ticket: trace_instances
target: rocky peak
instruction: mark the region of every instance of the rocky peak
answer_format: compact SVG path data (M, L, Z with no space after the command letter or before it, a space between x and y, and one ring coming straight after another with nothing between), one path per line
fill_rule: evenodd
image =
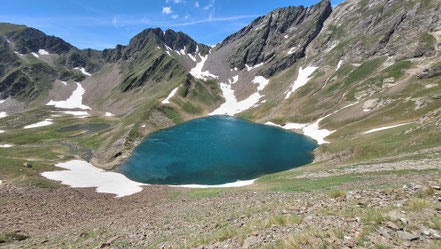
M72 45L57 37L53 36L49 36L38 30L33 28L29 28L25 26L1 23L0 26L2 35L3 35L9 40L13 42L16 50L21 53L24 54L32 52L38 52L39 49L44 49L51 53L61 54L69 52L72 47Z
M306 8L302 6L296 7L279 8L264 16L258 18L249 25L238 32L226 38L217 49L230 45L235 45L228 57L229 66L232 68L236 67L242 69L247 65L252 66L260 63L271 62L271 65L264 70L262 74L270 76L279 71L293 64L298 59L304 56L304 51L309 44L319 33L323 26L324 21L328 18L332 11L331 5L329 0L324 0L312 7Z
M186 53L195 55L197 53L204 55L208 54L210 48L206 45L198 43L183 32L176 32L170 29L165 31L159 28L147 28L132 38L127 46L118 45L113 49L107 49L103 51L103 56L109 61L115 61L120 59L127 60L139 52L146 48L151 44L161 47L165 49L169 48L178 51L184 50Z

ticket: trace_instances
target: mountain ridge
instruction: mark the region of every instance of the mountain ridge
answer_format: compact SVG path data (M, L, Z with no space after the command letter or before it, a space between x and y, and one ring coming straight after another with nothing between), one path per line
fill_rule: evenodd
M231 35L213 48L196 42L186 34L158 28L148 28L133 37L127 45L118 45L114 48L101 51L90 49L80 50L72 46L67 52L68 43L52 44L58 38L44 38L38 42L25 39L19 44L31 44L23 49L32 54L23 55L18 51L14 54L16 34L23 33L26 28L22 26L9 26L13 31L8 33L12 43L4 42L8 70L16 73L5 75L5 69L0 77L1 97L20 96L22 101L12 106L12 100L7 100L0 110L10 114L32 110L45 105L51 100L62 100L73 88L58 87L61 81L78 81L84 86L85 92L83 100L93 115L101 115L107 112L116 114L126 125L118 125L97 154L96 166L118 165L144 137L152 131L212 113L224 105L236 104L241 111L233 111L237 116L263 123L271 122L281 125L292 122L313 122L348 105L361 111L340 121L347 126L348 120L370 119L364 109L376 112L402 101L392 92L407 88L409 84L400 82L412 80L407 71L421 79L433 79L439 75L439 67L425 64L436 64L437 44L436 27L440 26L437 11L441 7L436 2L390 1L385 4L380 0L368 2L361 0L348 0L332 8L329 0L324 0L308 8L302 6L276 9L264 16L259 17L241 30ZM294 85L306 68L315 68L300 87ZM176 95L171 97L171 101L168 105L160 102L175 89ZM34 84L40 76L46 79L42 86ZM336 126L325 119L322 123L331 128ZM425 106L436 105L432 100L426 99ZM49 55L37 54L40 49L45 50ZM116 142L124 136L125 143ZM321 146L317 151L326 150L326 146ZM418 23L420 30L412 29ZM0 28L3 37L6 28ZM246 107L239 107L243 103L248 103ZM329 137L338 136L338 131ZM401 40L405 46L398 46ZM38 50L33 44L40 44ZM115 154L123 155L114 159ZM41 72L39 77L34 70Z

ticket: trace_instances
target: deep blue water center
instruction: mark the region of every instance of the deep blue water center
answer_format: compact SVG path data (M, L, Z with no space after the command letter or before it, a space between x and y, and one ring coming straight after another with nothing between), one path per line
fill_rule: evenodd
M158 131L148 136L144 142L135 149L132 156L116 170L132 180L145 183L178 185L183 184L201 184L208 185L221 184L243 180L250 180L262 175L282 171L304 165L312 161L312 152L318 145L310 138L275 127L266 126L231 117L215 116L189 121L171 128Z

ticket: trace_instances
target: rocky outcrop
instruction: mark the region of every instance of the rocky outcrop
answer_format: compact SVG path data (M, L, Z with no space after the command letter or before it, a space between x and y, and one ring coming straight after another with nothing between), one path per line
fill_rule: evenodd
M325 0L309 8L301 6L276 9L267 15L258 18L249 25L238 32L228 37L216 49L220 49L231 44L236 44L229 54L227 58L230 68L244 69L246 65L253 66L262 63L266 63L270 64L266 68L262 70L262 74L266 76L271 76L280 71L290 66L305 55L306 48L309 44L319 33L323 26L323 24L332 11L330 1Z
M371 1L357 0L345 1L334 8L333 12L326 22L322 32L312 43L310 48L308 48L309 54L329 54L325 56L320 56L314 59L316 63L329 60L338 63L339 57L346 62L361 63L375 56L385 56L393 57L397 61L425 56L434 56L436 40L431 34L440 24L439 14L441 7L439 3L430 4L427 2L411 0L407 1L394 0L390 1L377 0Z

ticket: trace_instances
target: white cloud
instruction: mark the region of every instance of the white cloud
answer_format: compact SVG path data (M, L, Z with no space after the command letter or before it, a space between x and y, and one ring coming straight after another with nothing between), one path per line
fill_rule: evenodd
M117 27L118 23L118 20L115 16L112 20L112 22L113 26Z
M197 0L195 3L195 7L198 8L200 7L199 2Z
M205 5L203 9L206 10L208 10L214 7L215 0L210 0L210 1L206 6Z
M172 12L171 7L163 7L162 13L165 14L169 14L173 13L173 10Z
M191 17L187 15L183 17L185 18L183 19L187 20Z
M173 0L175 4L176 3L177 4L182 2L182 0Z
M247 15L241 16L221 17L214 17L211 15L210 14L209 18L196 20L187 22L171 24L172 25L168 25L172 27L186 26L198 24L203 23L215 22L224 21L238 20L240 19L255 18L259 16L257 15Z
M179 17L176 13L175 15L172 15L172 19L177 19Z

